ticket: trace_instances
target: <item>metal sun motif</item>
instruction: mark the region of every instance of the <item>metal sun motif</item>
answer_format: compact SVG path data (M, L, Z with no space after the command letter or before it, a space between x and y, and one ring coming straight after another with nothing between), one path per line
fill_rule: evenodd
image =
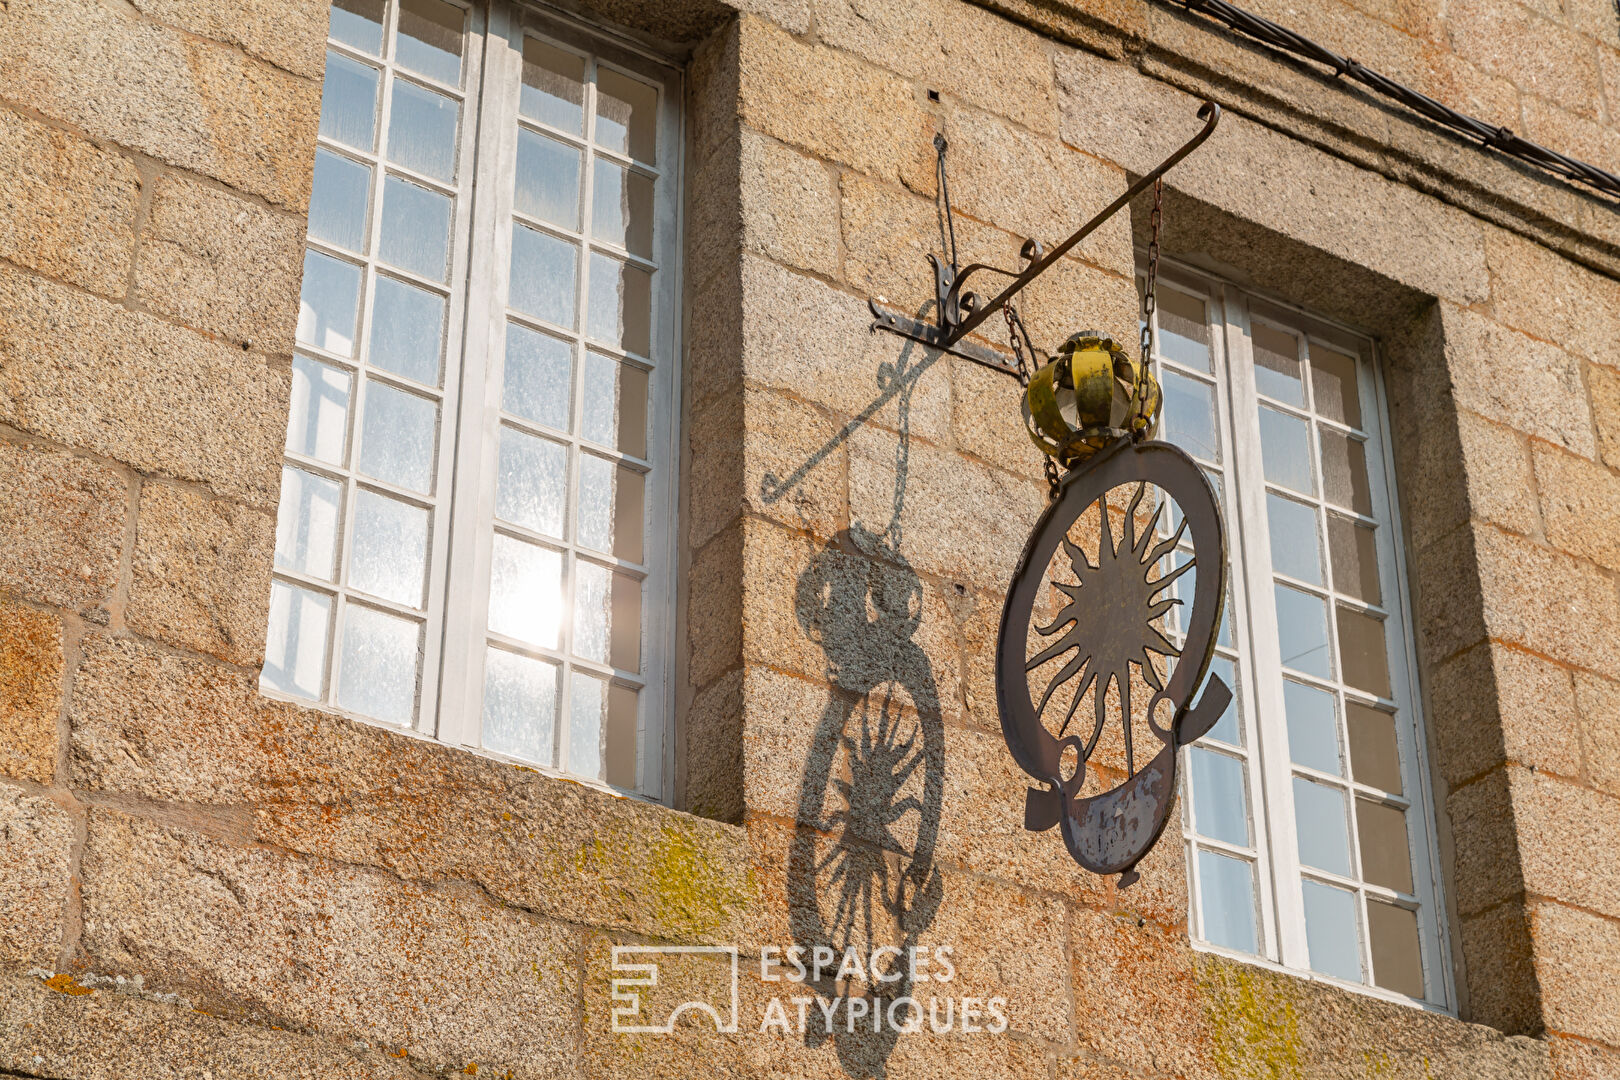
M1177 750L1210 730L1232 700L1229 688L1215 675L1206 680L1225 594L1225 536L1211 485L1193 459L1169 443L1121 440L1069 473L1032 533L1014 573L1003 610L997 646L996 695L1004 737L1015 762L1039 784L1026 792L1025 828L1037 832L1060 826L1064 844L1079 865L1099 875L1120 874L1120 888L1137 879L1136 866L1157 841L1171 815L1176 789ZM1125 777L1106 791L1084 795L1089 761L1108 725L1110 696L1118 699L1124 738ZM1152 692L1145 709L1147 727L1160 744L1151 755L1133 746L1132 668ZM1096 563L1069 537L1073 527L1093 509L1098 514ZM1120 542L1115 543L1107 495L1115 490L1131 491ZM1035 617L1036 600L1051 590L1066 600L1044 626ZM1070 729L1085 694L1093 694L1093 721L1084 738ZM1164 506L1174 503L1179 521L1171 536L1155 541ZM1157 623L1183 603L1178 615L1179 646L1167 639ZM1073 688L1060 725L1045 718L1066 686ZM1060 660L1062 666L1047 680L1037 670ZM1141 509L1148 490L1156 492L1152 514ZM1185 574L1181 596L1163 595ZM1177 565L1159 572L1174 551Z
M1106 726L1109 690L1117 684L1123 726L1128 772L1134 772L1131 715L1131 666L1138 668L1144 681L1156 692L1155 703L1165 687L1152 653L1175 660L1181 653L1154 625L1182 601L1175 597L1156 599L1197 562L1194 558L1155 578L1162 559L1174 550L1186 527L1184 520L1173 535L1150 547L1164 508L1161 501L1138 536L1138 513L1147 484L1137 486L1125 514L1124 536L1118 546L1114 543L1105 492L1093 505L1100 515L1100 539L1097 564L1066 536L1060 541L1075 579L1072 583L1048 578L1052 586L1069 598L1052 622L1034 629L1044 638L1063 631L1056 641L1025 662L1030 673L1072 650L1073 656L1053 675L1034 710L1042 720L1055 691L1076 678L1081 678L1056 736L1063 739L1087 691L1095 687L1093 728L1079 750L1082 762L1091 756Z

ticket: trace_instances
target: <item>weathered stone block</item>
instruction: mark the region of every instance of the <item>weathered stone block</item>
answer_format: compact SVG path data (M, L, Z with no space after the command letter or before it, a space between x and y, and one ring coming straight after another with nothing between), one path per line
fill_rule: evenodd
M738 666L742 660L743 557L745 524L739 521L714 538L694 556L688 579L687 641L690 682L696 686L704 686Z
M1151 923L1139 927L1138 921L1089 910L1071 910L1070 945L1077 1043L1083 1048L1119 1062L1140 1073L1170 1075L1196 1080L1218 1076L1211 1025L1202 1002L1197 960L1182 936Z
M1620 795L1620 685L1584 672L1576 672L1574 678L1577 711L1579 715L1579 741L1586 768L1586 777L1589 782L1612 795Z
M1045 485L1038 473L1021 478L915 439L904 454L898 452L895 436L876 428L863 428L849 442L850 518L877 534L889 529L900 538L900 551L919 572L995 590L1005 589L1029 532L1045 504Z
M275 538L275 515L269 512L195 494L151 481L142 486L127 621L134 631L236 663L255 667L262 664Z
M1607 575L1589 565L1486 526L1473 529L1486 624L1493 639L1517 643L1543 655L1613 676L1620 676L1620 640L1613 631L1620 623L1620 599Z
M152 316L131 311L0 266L0 373L5 383L0 398L0 421L150 471L208 484L217 491L269 509L276 507L290 375L267 366L264 361Z
M1035 238L1049 247L1064 239L1124 191L1128 183L1123 170L1101 158L1102 148L1068 139L1043 138L991 116L964 108L949 112L945 132L949 140L952 195L957 210L1025 238ZM1128 215L1117 215L1073 250L1078 257L1129 279L1135 268Z
M16 969L43 968L54 970L62 941L64 909L70 890L70 855L75 836L74 823L67 812L50 800L25 794L9 785L0 784L0 966Z
M109 811L92 812L83 863L84 951L91 968L103 974L144 975L151 989L179 989L208 1004L267 1018L280 1018L329 1035L378 1042L438 1066L458 1068L474 1063L523 1076L550 1076L566 1067L576 1049L570 1030L578 984L578 932L455 890L430 890L384 874L320 860L296 860L270 851L230 847L206 836Z
M736 391L695 410L691 433L690 506L690 543L699 548L745 510L822 537L831 537L847 524L847 472L840 432L844 426L819 409L787 395L739 387Z
M872 316L865 302L816 280L754 257L745 257L742 269L743 310L748 314L743 333L742 374L750 382L791 393L842 415L943 443L948 437L951 407L948 365L938 362L942 354L893 335L870 331ZM814 313L814 318L780 317L783 313Z
M697 694L678 727L679 737L683 740L685 761L684 809L697 816L733 823L742 821L745 812L743 749L743 708L741 696L743 671L737 670L721 678Z
M1454 851L1453 875L1456 910L1466 917L1522 895L1526 885L1521 859L1528 856L1519 849L1508 768L1489 774L1448 794L1444 809L1450 820Z
M1461 0L1446 7L1446 20L1451 46L1460 57L1515 83L1525 92L1546 98L1578 114L1594 119L1599 115L1600 80L1595 53L1583 38L1555 22L1513 5L1506 6L1481 0Z
M890 0L876 4L853 0L817 0L814 7L818 37L828 45L857 54L908 79L923 81L932 89L1009 118L1030 130L1055 135L1057 124L1051 60L1039 36L1009 21L972 6L941 0L913 3Z
M1489 230L1487 252L1493 277L1491 311L1497 321L1588 359L1611 364L1620 363L1620 282L1583 267L1539 244L1501 230ZM1546 378L1535 371L1544 366L1563 368L1545 345L1527 347L1521 338L1504 339L1498 334L1489 339L1501 354L1494 362L1519 372L1518 382L1526 388L1537 387L1537 395L1527 395L1526 405L1541 411L1559 403L1541 396L1540 389ZM1589 442L1578 447L1560 439L1550 439L1587 456L1593 456ZM1573 402L1562 402L1562 410L1566 415L1578 412Z
M1576 697L1569 672L1528 653L1486 643L1470 649L1431 669L1426 722L1436 747L1436 764L1448 784L1459 785L1507 761L1570 776L1580 775L1581 722L1577 718Z
M290 353L298 314L304 235L303 220L292 214L271 209L186 178L164 174L156 184L137 263L135 283L142 302L153 311L168 314L196 328L273 353Z
M47 613L0 601L0 773L48 786L53 781L59 748L58 723L62 705L63 646L61 621Z
M93 607L113 591L117 583L129 493L125 479L113 468L70 454L27 445L0 441L0 585L27 599L73 610Z
M107 139L301 212L307 208L320 94L319 84L249 58L237 49L193 38L139 17L132 7L121 8L89 0L14 0L4 14L8 28L0 38L0 95L80 128L93 137Z
M22 1075L70 1076L84 1080L173 1080L177 1077L231 1076L252 1080L419 1080L421 1074L404 1061L393 1060L378 1051L346 1049L322 1038L228 1021L198 1012L185 1003L162 1004L117 992L61 993L32 977L0 977L0 1068Z
M1610 171L1620 168L1620 134L1601 122L1560 108L1534 95L1528 94L1523 97L1524 137L1546 146L1559 148L1559 152ZM1611 31L1608 41L1616 41L1616 35Z
M132 0L136 8L156 21L184 29L197 35L243 48L245 52L299 75L318 80L323 76L323 58L330 8L323 0L253 0L221 6L204 0Z
M1603 466L1545 445L1536 445L1535 450L1535 472L1547 540L1556 548L1566 553L1591 560L1610 569L1620 569L1620 478Z
M1540 523L1536 506L1536 482L1532 475L1530 447L1516 431L1489 422L1466 411L1458 411L1457 425L1466 477L1466 500L1471 517L1526 535L1535 534ZM1423 493L1421 501L1427 501L1432 491L1441 501L1445 498L1440 485L1431 486L1419 480L1415 491ZM1544 510L1546 491L1542 487Z
M1587 369L1592 416L1597 433L1597 444L1603 461L1611 467L1620 467L1620 371L1600 364L1590 364Z
M1512 802L1512 816L1525 888L1536 896L1568 903L1611 918L1620 918L1620 878L1610 854L1620 847L1620 800L1572 782L1512 767L1508 772Z
M831 48L803 45L782 30L754 16L740 19L738 60L740 115L745 124L784 142L882 179L898 180L914 190L931 194L934 184L933 120L918 103L917 93L908 82Z
M833 277L839 274L839 215L836 179L827 165L744 128L740 134L740 190L744 242L749 249L779 262Z
M1620 1074L1620 1051L1615 1051L1600 1045L1554 1035L1548 1041L1552 1063L1559 1080L1610 1080Z
M132 161L84 140L5 110L0 110L0 170L8 176L4 192L0 194L0 256L26 267L112 297L122 297L135 242L134 224L141 183Z
M1521 900L1508 900L1480 913L1460 918L1455 940L1459 943L1466 975L1469 1018L1507 1033L1534 1033L1543 1029L1540 995L1527 916Z
M569 922L589 910L593 924L661 936L724 936L750 898L746 840L740 830L362 723L261 699L251 676L202 661L182 659L130 640L89 638L73 694L73 774L78 788L214 806L258 805L252 824L256 840L294 851L387 870L404 879L430 882L473 881L501 901Z
M1016 385L1008 377L973 362L951 358L953 442L958 450L1018 475L1044 479L1044 456L1030 439L1021 414L1021 402Z
M1558 904L1543 902L1530 907L1530 922L1546 1027L1560 1032L1620 1046L1620 923Z

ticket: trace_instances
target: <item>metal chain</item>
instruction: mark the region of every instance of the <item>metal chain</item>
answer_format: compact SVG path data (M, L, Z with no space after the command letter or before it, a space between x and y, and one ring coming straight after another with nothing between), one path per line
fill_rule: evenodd
M1026 392L1031 378L1030 364L1034 351L1032 342L1013 301L1009 300L1002 308L1008 331L1009 343L1016 361L1016 372L1020 388ZM1043 454L1043 468L1049 491L1049 501L1055 501L1058 495L1060 478L1057 465L1051 456ZM1029 343L1030 356L1026 358L1025 343Z
M1151 361L1155 339L1154 316L1156 309L1156 283L1160 250L1160 237L1162 217L1162 177L1154 184L1154 204L1150 219L1150 242L1148 248L1148 260L1145 290L1142 297L1142 320L1140 348L1142 366L1146 369Z

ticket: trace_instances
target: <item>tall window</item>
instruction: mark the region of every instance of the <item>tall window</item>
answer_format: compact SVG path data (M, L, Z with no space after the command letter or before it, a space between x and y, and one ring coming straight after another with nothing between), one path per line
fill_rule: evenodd
M515 3L459 4L446 0L336 0L332 11L279 515L264 689L653 796L663 795L666 640L672 607L675 194L679 96L672 70L628 48Z
M1438 922L1429 800L1411 670L1409 618L1386 458L1382 394L1371 341L1204 277L1171 269L1160 276L1156 369L1164 389L1164 434L1201 462L1219 496L1228 533L1230 595L1212 669L1235 690L1233 706L1212 731L1186 752L1183 827L1192 885L1191 933L1205 945L1449 1008L1448 968Z

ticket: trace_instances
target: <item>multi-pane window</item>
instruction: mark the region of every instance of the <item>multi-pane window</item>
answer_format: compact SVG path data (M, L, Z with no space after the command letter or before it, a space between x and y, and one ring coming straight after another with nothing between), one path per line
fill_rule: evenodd
M1410 661L1410 638L1387 462L1380 386L1372 343L1362 336L1174 267L1162 273L1157 298L1157 369L1164 391L1164 435L1202 463L1218 495L1227 527L1230 593L1212 668L1234 691L1234 703L1213 730L1186 751L1182 830L1188 850L1193 936L1208 945L1449 1008L1450 993L1438 919L1428 796ZM1189 573L1176 590L1190 601Z
M332 14L299 322L263 688L657 797L663 790L664 658L671 594L675 190L678 121L669 68L626 47L525 6L426 0L336 0Z

